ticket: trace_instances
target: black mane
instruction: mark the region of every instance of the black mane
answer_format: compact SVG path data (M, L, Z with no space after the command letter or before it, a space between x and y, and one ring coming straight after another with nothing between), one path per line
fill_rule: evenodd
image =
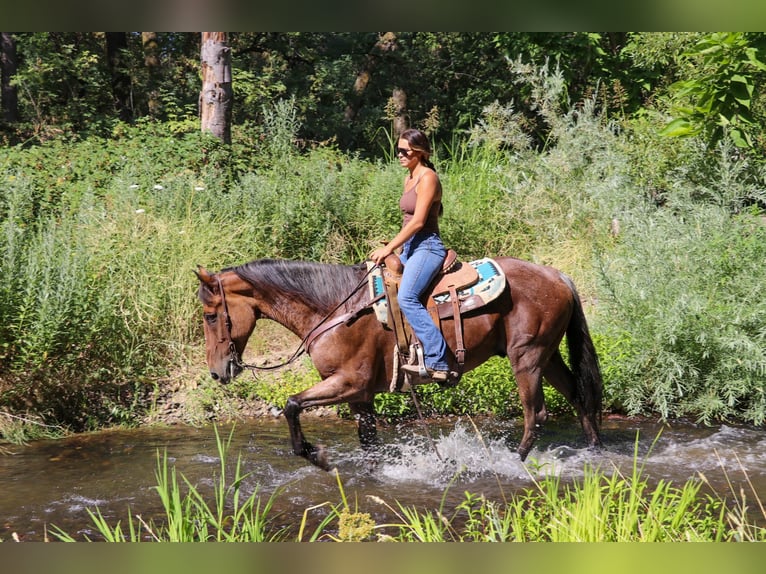
M315 306L319 311L328 312L338 305L342 300L349 296L364 275L365 266L361 264L350 266L317 263L313 262L267 259L260 259L229 269L246 281L264 291L271 288L300 299Z

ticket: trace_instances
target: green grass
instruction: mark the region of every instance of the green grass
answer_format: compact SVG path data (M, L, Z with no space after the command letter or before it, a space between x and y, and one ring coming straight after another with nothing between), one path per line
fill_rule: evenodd
M138 542L146 540L157 542L236 542L243 541L254 542L279 541L283 535L283 527L272 527L273 517L269 515L277 492L264 501L257 489L247 495L243 490L243 483L249 476L241 471L241 455L237 456L236 464L232 476L227 469L229 451L232 435L225 439L220 436L216 427L216 442L220 461L219 472L215 480L212 501L206 499L195 486L182 475L178 476L174 467L169 467L167 453L157 455L156 489L166 516L164 521L144 520L141 515L128 512L126 528L119 520L115 525L110 525L97 508L88 512L98 533L107 542ZM75 538L53 525L50 533L61 541L74 542Z

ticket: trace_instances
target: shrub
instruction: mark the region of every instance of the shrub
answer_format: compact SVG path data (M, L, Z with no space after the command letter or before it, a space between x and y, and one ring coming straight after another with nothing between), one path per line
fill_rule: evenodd
M630 413L657 412L665 418L690 415L705 423L741 416L750 423L761 424L766 414L766 404L763 390L766 383L766 306L759 292L766 278L761 263L766 255L766 227L760 218L747 215L732 217L720 207L698 207L680 214L664 210L625 226L622 241L602 271L609 312L614 315L613 326L630 333L620 369L625 375L610 392Z

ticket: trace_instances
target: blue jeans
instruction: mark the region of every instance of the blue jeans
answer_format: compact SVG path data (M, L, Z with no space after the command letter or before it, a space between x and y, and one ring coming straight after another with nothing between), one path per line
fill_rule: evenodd
M422 344L426 368L437 370L448 370L447 354L448 350L444 337L421 301L422 296L442 267L446 252L445 246L437 233L418 233L404 244L400 258L402 263L406 263L398 294L398 302L414 333Z

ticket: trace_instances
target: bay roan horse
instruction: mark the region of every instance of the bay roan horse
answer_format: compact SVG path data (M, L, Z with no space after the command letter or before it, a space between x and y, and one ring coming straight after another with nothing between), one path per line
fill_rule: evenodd
M305 408L347 403L357 422L359 440L364 448L375 446L377 440L373 396L389 390L393 372L394 333L382 325L370 307L366 265L348 266L268 259L255 261L213 274L200 267L196 273L200 281L198 294L203 306L207 362L212 378L227 383L245 367L240 357L259 319L272 319L300 337L322 379L312 387L288 398L283 411L288 423L294 453L325 469L329 468L324 449L306 441L298 417ZM472 370L494 355L507 356L513 368L524 413L524 433L517 450L524 460L534 444L536 427L547 419L542 390L542 378L547 379L574 407L590 446L600 446L599 427L602 397L602 381L597 358L579 296L571 280L556 269L511 258L496 258L508 281L502 295L484 307L462 315L465 353L464 371ZM455 351L454 318L442 321L444 335L450 348ZM566 334L571 368L561 357L558 346Z

